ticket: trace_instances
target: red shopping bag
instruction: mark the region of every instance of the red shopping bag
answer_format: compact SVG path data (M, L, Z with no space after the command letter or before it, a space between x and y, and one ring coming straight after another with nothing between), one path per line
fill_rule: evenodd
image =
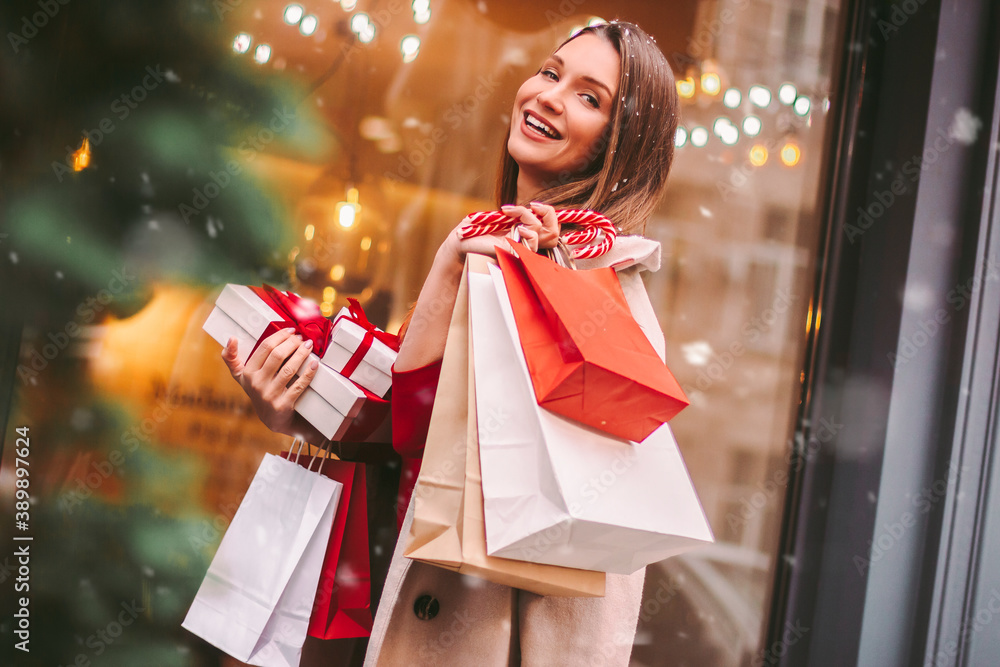
M324 461L320 473L343 484L341 500L336 512L308 627L308 635L321 639L332 639L370 636L373 622L370 606L371 591L367 515L367 496L364 464L333 459ZM309 467L313 460L312 456L298 456L299 465ZM289 452L281 452L282 457L289 458Z
M689 404L688 399L631 314L614 268L575 270L562 267L546 257L524 250L517 256L498 248L498 259L510 299L518 334L531 376L536 397L540 405L557 413L613 435L633 441L641 441Z

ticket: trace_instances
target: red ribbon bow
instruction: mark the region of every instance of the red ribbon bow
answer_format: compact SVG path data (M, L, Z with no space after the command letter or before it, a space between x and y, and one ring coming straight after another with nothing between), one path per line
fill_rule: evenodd
M345 366L341 371L342 376L349 378L369 351L374 340L378 339L394 351L399 352L400 342L398 336L379 330L368 319L359 302L353 298L348 298L349 305L348 309L349 315L343 315L337 318L338 320L342 318L356 323L365 330L364 338Z
M313 344L313 352L322 357L328 346L332 329L332 323L322 313L318 304L289 292L283 292L266 284L261 287L249 287L252 291L282 317L281 321L270 323L255 345L254 350L264 338L282 329L291 327L305 340L311 340Z

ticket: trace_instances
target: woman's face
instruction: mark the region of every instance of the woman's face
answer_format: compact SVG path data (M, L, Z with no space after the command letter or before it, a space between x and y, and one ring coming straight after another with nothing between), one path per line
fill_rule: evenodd
M518 191L525 185L530 192L541 191L543 183L555 182L561 172L577 173L583 170L599 151L595 147L609 123L613 101L617 95L620 72L619 56L613 46L598 36L585 34L567 43L545 61L540 71L522 84L515 97L507 148L519 167Z

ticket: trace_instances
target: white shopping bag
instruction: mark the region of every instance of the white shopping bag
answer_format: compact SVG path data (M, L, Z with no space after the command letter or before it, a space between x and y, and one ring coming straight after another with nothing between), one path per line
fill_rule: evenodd
M669 426L665 423L639 444L622 440L563 417L537 405L500 269L490 265L490 275L469 273L469 291L487 547L488 554L513 559L627 575L649 564L715 540Z
M223 539L183 623L183 627L241 661L263 667L298 667L335 513L343 485L284 458L266 454Z

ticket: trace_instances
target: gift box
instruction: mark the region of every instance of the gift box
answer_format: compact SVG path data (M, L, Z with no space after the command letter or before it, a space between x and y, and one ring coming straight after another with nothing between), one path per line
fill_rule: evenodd
M314 348L322 353L329 339L329 326L325 329L315 316L320 311L309 312L309 304L292 294L280 292L271 288L264 289L231 284L225 286L203 327L206 332L223 347L232 335L238 340L237 355L239 360L245 363L261 339L280 329L295 326L299 334L314 340ZM377 399L326 364L320 363L312 382L296 403L295 409L326 437L332 440L341 440L347 435L366 400L370 398ZM312 352L309 358L319 360L321 356ZM286 301L282 304L275 303L282 298ZM321 319L329 325L328 320L319 315Z
M370 323L356 300L350 299L351 307L342 309L335 320L329 345L322 358L323 362L377 396L384 397L391 387L391 370L397 355L399 346L398 337L380 330Z

